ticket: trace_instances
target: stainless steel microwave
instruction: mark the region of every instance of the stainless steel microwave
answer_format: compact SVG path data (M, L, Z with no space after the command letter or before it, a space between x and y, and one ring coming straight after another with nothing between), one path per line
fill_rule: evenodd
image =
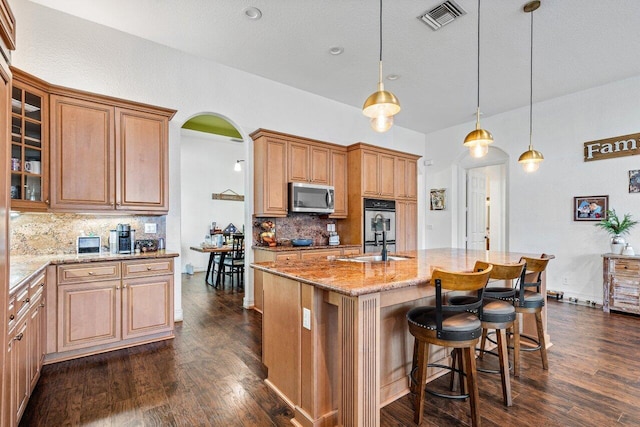
M319 185L302 183L289 183L289 208L291 212L322 213L334 213L334 186Z

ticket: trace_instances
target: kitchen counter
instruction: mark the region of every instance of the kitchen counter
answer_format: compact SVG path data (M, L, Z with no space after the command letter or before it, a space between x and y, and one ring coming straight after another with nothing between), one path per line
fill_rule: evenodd
M148 252L137 254L113 254L109 253L91 254L62 254L40 255L24 255L10 256L10 272L9 293L24 282L30 280L45 269L49 264L58 265L62 264L109 261L177 257L179 253L161 251L155 252Z
M305 260L287 260L253 263L252 267L263 274L263 363L268 369L268 378L264 381L293 407L295 424L302 425L380 426L380 407L396 400L409 392L407 378L411 369L413 350L413 338L408 330L406 314L412 307L435 304L435 289L430 283L433 268L455 271L472 271L476 260L501 263L517 262L523 255L539 257L531 254L443 248L399 253L408 259L371 262L342 261L335 257ZM450 363L449 354L444 347L432 346L429 361L446 365ZM525 315L521 324L526 335L535 335L535 323L530 315ZM430 369L428 381L435 378L441 373ZM541 291L546 294L546 279L543 273ZM543 322L546 330L546 311L543 310Z
M293 251L300 250L310 250L329 249L352 248L361 248L363 245L355 245L343 244L341 245L322 245L300 246L287 245L271 247L267 246L260 246L256 245L252 246L252 249L257 250L261 250L275 252Z

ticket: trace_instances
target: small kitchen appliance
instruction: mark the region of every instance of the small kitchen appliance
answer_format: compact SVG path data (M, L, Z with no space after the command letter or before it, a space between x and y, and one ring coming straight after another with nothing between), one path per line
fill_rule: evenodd
M340 238L338 234L336 232L336 225L334 224L327 224L327 230L329 233L329 237L328 244L332 246L336 246L340 244Z
M130 224L118 224L116 230L118 248L117 253L124 254L128 254L133 253L134 249L135 239L135 230L131 229Z
M334 213L334 187L332 186L299 183L289 183L289 208L291 212L300 212L322 214L327 214Z

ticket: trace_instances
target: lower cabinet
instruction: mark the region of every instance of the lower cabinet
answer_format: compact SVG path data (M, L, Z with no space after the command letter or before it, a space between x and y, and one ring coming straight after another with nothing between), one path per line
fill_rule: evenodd
M144 342L156 341L173 337L173 288L173 258L167 258L71 264L57 266L57 343L56 352L47 355L47 361L58 361L135 345Z
M7 349L8 399L9 410L8 419L8 426L17 426L39 377L42 369L45 333L44 311L45 307L44 300L45 273L42 273L32 280L21 285L11 293L9 300L9 315Z

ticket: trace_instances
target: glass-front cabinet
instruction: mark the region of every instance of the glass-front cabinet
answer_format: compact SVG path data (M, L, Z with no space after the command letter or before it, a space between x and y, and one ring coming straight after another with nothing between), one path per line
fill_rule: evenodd
M27 82L29 75L14 74L14 79L12 84L11 117L11 156L10 160L11 180L11 208L17 210L26 210L31 211L46 210L48 202L48 108L48 94Z

